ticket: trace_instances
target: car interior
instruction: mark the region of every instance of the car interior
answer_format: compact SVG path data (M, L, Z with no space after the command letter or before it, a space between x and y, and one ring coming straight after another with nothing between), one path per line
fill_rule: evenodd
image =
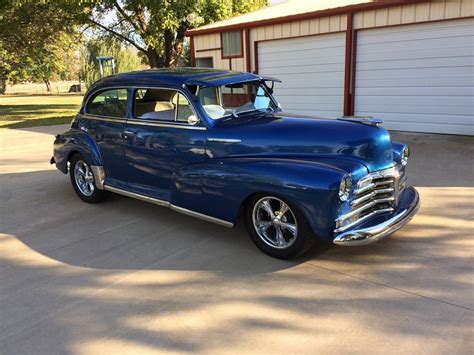
M175 121L175 103L172 102L174 97L178 93L172 90L156 89L139 89L136 94L135 101L135 117L142 119L152 119L170 121Z
M114 89L112 90L108 90L101 92L95 96L91 102L90 101L85 111L89 114L100 116L115 117L125 117L127 109L127 89Z

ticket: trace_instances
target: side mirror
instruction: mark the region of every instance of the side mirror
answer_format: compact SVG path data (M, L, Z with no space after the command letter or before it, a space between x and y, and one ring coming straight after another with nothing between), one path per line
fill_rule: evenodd
M192 125L196 125L200 122L199 118L194 115L190 115L187 120L188 122L188 124Z

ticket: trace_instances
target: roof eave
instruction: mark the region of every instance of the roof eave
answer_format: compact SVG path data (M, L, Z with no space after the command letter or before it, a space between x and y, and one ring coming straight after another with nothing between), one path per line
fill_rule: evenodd
M226 25L210 28L197 28L186 31L184 35L189 37L207 34L217 33L225 31L238 30L249 28L285 23L295 21L300 21L315 18L331 16L344 14L362 11L373 10L381 8L414 4L428 1L426 0L380 0L373 2L356 4L321 10L286 16L255 21Z

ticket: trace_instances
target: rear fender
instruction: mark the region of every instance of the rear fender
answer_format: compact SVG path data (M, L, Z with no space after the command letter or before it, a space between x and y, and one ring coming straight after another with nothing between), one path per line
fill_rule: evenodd
M338 190L341 179L346 173L341 169L319 162L290 159L268 158L225 158L209 160L205 162L186 166L181 168L174 173L171 189L171 203L206 215L236 224L238 219L241 205L249 196L259 193L266 193L285 198L297 206L304 214L317 236L331 236L334 228L334 221L339 205Z
M102 166L102 160L97 145L92 137L87 133L81 130L72 129L64 133L57 135L54 144L54 158L57 168L64 173L67 173L68 169L67 165L68 161L75 152L80 153L91 165Z

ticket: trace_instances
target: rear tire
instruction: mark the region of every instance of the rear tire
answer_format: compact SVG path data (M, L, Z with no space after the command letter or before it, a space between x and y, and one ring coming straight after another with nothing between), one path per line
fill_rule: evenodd
M91 164L80 154L75 154L70 161L69 172L72 185L77 195L84 201L88 203L97 203L102 201L106 195L104 190L99 190L96 185L94 176L91 169Z
M297 207L286 199L272 195L261 194L255 196L250 199L246 207L245 214L245 221L248 232L252 240L260 250L270 256L280 259L290 259L298 257L308 251L315 244L315 238L309 225L305 217Z

